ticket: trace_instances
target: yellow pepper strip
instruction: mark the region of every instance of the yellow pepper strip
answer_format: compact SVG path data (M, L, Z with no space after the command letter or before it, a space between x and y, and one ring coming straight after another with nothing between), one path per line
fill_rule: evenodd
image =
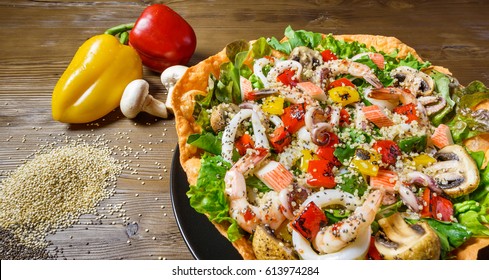
M94 121L104 116L118 107L125 88L131 81L142 78L142 62L137 52L131 47L120 43L116 37L106 34L101 34L88 39L78 50L67 68L58 81L53 91L52 98L52 115L54 120L67 123L85 123Z
M379 169L379 164L378 164L381 160L380 154L374 151L368 151L361 149L357 149L355 153L355 157L352 159L352 163L357 170L364 176L377 176Z
M421 154L413 158L414 163L417 170L420 171L424 168L436 162L436 159L426 154Z
M301 156L300 165L300 170L305 173L307 172L310 160L316 160L320 158L316 155L313 155L311 150L301 150L302 158Z
M276 96L270 96L266 98L265 98L263 102L262 109L265 112L269 114L276 115L282 115L284 111L283 107L284 105L284 98Z
M343 106L360 101L360 97L358 91L353 88L349 86L338 86L340 87L335 87L329 90L328 92L329 96L333 102L340 104Z

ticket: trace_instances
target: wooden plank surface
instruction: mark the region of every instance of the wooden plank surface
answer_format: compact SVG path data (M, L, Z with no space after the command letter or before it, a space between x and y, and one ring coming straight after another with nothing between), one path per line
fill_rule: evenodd
M449 68L462 84L478 79L489 85L489 1L403 1L399 0L359 1L135 1L124 0L104 1L58 1L52 0L34 1L20 0L14 1L0 0L0 111L0 179L5 179L7 172L14 170L45 143L79 137L89 140L103 136L118 153L117 157L127 160L131 158L128 169L118 178L116 195L100 204L99 212L108 216L100 221L88 216L81 218L80 223L47 237L53 244L48 249L58 252L59 258L78 259L193 259L177 228L171 205L169 182L171 161L177 139L172 118L165 120L143 114L132 120L127 119L117 110L97 122L80 125L70 125L56 122L51 119L50 105L52 89L77 49L86 39L120 23L133 22L147 5L154 3L166 3L185 18L194 27L198 42L197 50L189 64L193 64L222 49L228 42L238 39L250 40L262 36L282 37L286 26L319 32L340 34L359 33L394 36L416 49L424 59ZM145 69L144 78L149 81L152 94L161 101L166 99L165 91L160 83L158 74ZM127 225L137 222L138 231L129 238ZM109 209L115 205L121 205L124 211L111 215ZM131 148L130 155L123 156L123 151Z

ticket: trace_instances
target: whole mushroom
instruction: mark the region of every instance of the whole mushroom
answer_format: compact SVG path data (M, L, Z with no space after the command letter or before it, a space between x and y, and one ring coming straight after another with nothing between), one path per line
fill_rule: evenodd
M167 118L168 114L166 106L163 102L157 100L149 94L149 86L148 82L142 79L138 79L129 83L126 87L122 96L120 103L120 108L123 114L128 118L134 118L141 112L146 112L152 115L157 116L163 118Z
M171 102L173 91L173 89L175 85L180 79L186 71L188 67L181 65L175 65L170 67L169 67L163 71L160 77L162 83L165 87L167 90L168 95L165 104L168 110L173 114L173 110Z

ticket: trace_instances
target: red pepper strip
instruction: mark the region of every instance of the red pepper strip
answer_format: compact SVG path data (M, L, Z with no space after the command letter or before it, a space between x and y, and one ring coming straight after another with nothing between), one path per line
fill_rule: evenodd
M434 218L441 221L451 221L451 220L453 216L453 205L451 201L441 196L437 195L433 195L431 199L432 208L433 214L433 218Z
M314 202L310 202L299 215L290 225L301 234L305 238L310 241L314 239L318 233L321 228L327 225L328 220L325 214Z
M430 203L431 199L431 192L429 188L425 188L423 193L422 198L423 207L420 214L422 218L427 218L431 217L431 207Z
M323 50L325 51L321 52L321 56L322 56L324 62L326 62L332 60L336 60L338 59L336 55L330 50Z
M281 117L283 123L286 129L292 134L293 134L298 131L301 127L305 125L305 108L304 104L300 103L302 104L293 104L290 106L284 109L284 112Z
M406 123L412 123L410 122L415 121L419 120L419 119L416 112L416 107L413 103L409 103L409 104L399 106L393 109L394 113L395 113L407 116L407 120Z
M335 178L332 169L330 160L326 160L309 160L308 165L308 172L312 177L306 181L309 186L313 187L317 187L334 188L336 185Z
M334 155L335 148L333 147L329 147L321 146L317 149L316 153L320 159L328 161L328 165L332 168L333 166L337 166L337 167L341 166L341 163Z
M401 151L397 143L391 140L378 140L373 144L373 148L382 155L382 162L386 164L393 165L397 162L397 158L401 155Z
M292 87L296 86L298 82L296 78L295 77L296 72L293 70L290 69L286 70L279 75L277 77L277 81L279 81L286 86Z
M242 135L244 136L239 137L236 141L235 146L241 156L245 155L248 148L249 149L253 149L254 147L254 142L251 135L250 135L246 133Z
M426 218L431 217L437 220L444 221L450 221L453 216L453 204L450 200L438 195L434 194L427 188L423 191L422 201L423 199L423 207L421 213L421 217Z
M269 136L270 143L274 150L278 153L279 153L283 152L286 147L292 142L292 137L290 133L282 126L276 128L274 132Z
M194 53L196 46L196 36L194 31L190 24L177 13L164 4L154 4L147 7L142 13L135 23L129 35L129 43L140 55L144 65L155 71L160 72L169 67L175 65L186 65Z
M341 166L341 164L334 154L335 149L334 145L340 143L339 139L337 135L331 132L325 132L325 135L327 135L329 140L328 141L324 146L319 146L317 150L316 149L316 153L320 159L326 160L329 162L328 164L331 168L335 166Z
M336 87L349 86L353 88L357 88L356 87L349 79L342 77L344 78L340 78L334 81L329 84L327 90L329 90Z
M341 127L346 127L344 126L350 125L351 122L349 113L348 112L346 109L342 108L340 111L340 121L339 123Z
M375 237L371 236L369 247L367 255L368 259L373 260L383 260L382 256L381 255L375 246Z

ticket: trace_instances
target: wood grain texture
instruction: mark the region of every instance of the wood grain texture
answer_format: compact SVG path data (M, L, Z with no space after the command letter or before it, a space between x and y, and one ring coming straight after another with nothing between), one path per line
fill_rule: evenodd
M79 46L88 38L116 25L134 21L145 7L152 3L165 3L183 16L194 27L198 42L197 50L189 64L194 64L220 50L229 42L238 39L250 40L261 36L282 38L285 26L319 32L341 34L361 33L394 36L417 50L424 59L449 68L462 84L478 79L489 85L489 1L403 1L399 0L353 1L135 1L126 0L92 1L18 0L14 1L0 0L0 119L0 179L4 178L7 171L14 170L45 143L80 137L89 141L101 136L118 152L117 157L130 163L117 182L117 193L111 198L101 203L98 210L107 217L97 221L91 216L82 217L80 224L48 236L53 243L49 250L57 251L60 258L75 259L193 259L179 232L172 210L169 185L171 160L177 139L173 119L164 120L143 114L134 120L128 120L117 110L97 122L80 125L69 125L56 122L51 119L50 98L54 86ZM166 95L157 74L145 69L144 76L150 83L151 92L160 100L166 100ZM123 225L123 217L138 224L137 233ZM110 208L121 203L124 211L110 214Z

